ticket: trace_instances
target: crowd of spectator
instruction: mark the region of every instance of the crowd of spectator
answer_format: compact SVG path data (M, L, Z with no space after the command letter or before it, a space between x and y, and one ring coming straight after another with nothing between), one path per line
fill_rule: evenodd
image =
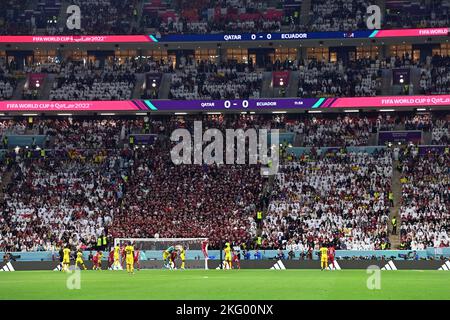
M26 23L26 18L25 13L26 7L28 0L5 0L0 2L0 35L27 34L30 29L30 25Z
M157 235L162 238L181 237L209 237L212 247L220 247L220 243L227 240L236 243L245 242L256 235L256 225L253 219L258 201L262 191L263 183L258 166L232 165L217 166L213 165L181 165L175 166L170 159L169 150L157 146L136 151L129 181L129 188L125 196L124 203L125 210L115 216L114 223L111 229L111 234L115 237L153 237Z
M83 62L69 62L62 67L58 76L55 81L49 96L50 100L126 100L132 97L134 87L136 82L135 67L132 62L105 64L102 68L98 59L95 63L84 64Z
M123 188L123 179L121 175L120 165L124 164L117 159L100 150L96 150L94 155L90 155L83 152L67 153L68 158L45 158L33 159L17 156L14 163L11 167L14 173L11 181L3 194L2 209L0 219L0 247L2 251L17 251L52 250L56 244L68 243L79 246L82 244L86 245L95 240L96 236L106 232L118 207L117 203Z
M345 65L342 61L336 62L326 62L314 60L306 60L301 62L298 68L299 74L298 97L355 96L374 96L380 92L381 82L381 64L379 60L363 59L359 59Z
M302 10L301 3L297 2L295 7L291 10L293 4L286 0L283 7L271 7L269 3L264 1L235 0L209 1L200 0L184 3L178 3L173 7L162 10L151 9L147 12L144 7L144 16L141 22L142 27L156 28L161 34L174 33L198 33L202 34L224 32L276 32L281 30L288 31L350 31L366 29L367 8L373 3L363 0L342 0L338 1L324 0L312 0L309 15L305 26L300 17ZM407 1L388 1L386 3L386 12L382 12L382 29L405 28L444 27L449 25L450 13L450 5L445 0L422 1L411 3Z
M379 126L379 130L385 131L400 130L420 130L424 132L431 132L431 145L448 145L450 139L449 122L445 114L419 113L411 116L395 117L388 117L391 119Z
M53 87L48 96L49 100L124 100L132 98L136 93L135 87L140 77L145 78L144 85L140 87L140 97L147 99L165 98L182 100L197 99L241 99L258 98L262 96L261 92L263 85L263 71L255 66L251 60L247 63L239 63L231 59L226 62L215 62L195 58L191 56L179 56L175 62L171 59L156 59L151 56L144 56L123 58L119 57L103 59L73 60L69 58L61 60L55 57L25 65L23 72L28 75L32 73L51 73L56 75L53 81ZM427 58L425 62L414 61L409 54L384 58L367 58L348 61L327 62L314 59L276 61L267 65L267 71L289 70L298 74L298 83L297 96L306 98L311 97L332 97L341 96L345 97L376 96L386 92L386 88L382 93L382 75L384 69L419 67L421 72L417 94L449 94L450 73L448 72L449 58L436 55ZM18 82L13 74L22 74L13 58L8 65L3 58L0 64L0 99L10 99L14 93ZM23 98L35 99L39 90L25 87L22 88ZM168 91L163 90L164 96L160 96L160 89L164 87L163 78L164 74L169 75L170 87ZM407 94L413 94L413 84L407 86ZM47 95L39 97L47 99Z
M25 65L24 68L24 73L48 73L59 74L61 71L61 67L62 65L57 58L52 58L41 62L37 62L29 65Z
M125 141L129 133L144 133L145 126L143 117L128 119L42 119L31 122L10 120L1 122L2 133L11 133L20 134L26 132L52 137L52 145L47 145L44 153L32 153L34 147L8 150L2 161L14 175L4 190L4 196L1 204L0 251L52 250L58 245L66 243L78 247L88 247L95 243L98 236L104 234L111 235L108 231L115 215L121 208L120 204L125 194L130 169L133 165L133 149L126 146Z
M431 130L432 136L432 144L435 145L449 145L450 143L450 128L449 121L447 120L442 119L438 119L434 121L432 132Z
M41 122L35 126L38 131L46 135L53 137L53 143L56 149L62 147L66 149L115 149L120 141L124 140L130 129L128 126L132 124L126 121L106 119L100 120L91 120L75 121L70 118L68 119L58 119L50 121Z
M254 245L258 226L255 216L257 210L268 204L267 216L262 224L262 248L311 252L324 242L333 244L339 249L377 250L390 248L388 236L389 212L393 204L391 185L393 161L390 149L376 151L372 154L347 152L345 146L366 145L364 135L375 127L393 130L399 125L410 129L448 127L446 119L422 114L411 116L379 115L373 118L358 116L314 117L304 120L288 119L287 115L219 114L178 116L106 118L46 118L33 120L5 120L0 122L0 134L38 134L47 136L46 152L31 155L29 147L18 152L10 147L2 161L2 172L13 172L12 179L5 188L0 203L0 250L13 251L48 250L66 242L78 247L89 247L99 235L106 234L110 237L209 237L212 249L219 247L221 242L247 243L249 248ZM170 156L171 143L169 137L173 129L184 128L193 131L193 120L202 120L203 130L210 128L277 129L305 133L305 145L313 146L308 154L296 155L283 153L284 159L270 194L265 194L268 182L260 175L260 165L174 165ZM410 153L400 153L400 169L402 173L403 197L400 213L402 220L401 230L403 246L418 249L428 246L448 246L448 154L417 156L416 148L408 148ZM158 138L150 145L134 145L129 135L154 132ZM337 147L326 153L319 153L315 146Z
M176 71L172 76L169 98L185 100L194 99L238 99L259 98L262 85L262 73L253 70L251 65L231 63L216 64L208 61L197 61L183 59Z
M263 247L272 248L284 248L288 245L296 244L300 251L311 249L316 251L322 243L332 244L338 249L372 250L386 249L390 246L387 232L390 208L389 195L391 191L392 163L390 151L378 151L371 155L364 153L343 153L339 152L318 157L313 152L287 162L280 168L263 228Z
M445 114L432 114L428 112L423 113L407 114L384 114L380 113L375 115L368 114L363 116L349 114L344 116L340 115L330 117L325 115L320 115L291 120L285 124L285 130L298 134L300 138L299 143L303 146L314 146L318 147L329 146L361 146L368 145L371 132L375 134L380 131L393 131L418 130L431 133L431 144L435 145L440 144L444 145L448 143L449 139L449 124Z
M421 77L419 82L421 94L450 94L450 56L445 56L436 55L432 57L427 57L426 61L421 68Z
M16 134L20 135L25 134L25 131L27 127L26 122L26 120L19 121L15 120L0 120L0 137L3 137L3 135L8 134Z
M143 18L141 22L142 27L153 28L157 29L161 34L176 33L195 33L200 34L230 32L271 32L280 31L284 15L283 10L271 7L264 1L240 0L235 0L207 1L200 0L196 1L175 3L165 11L160 9L156 12L156 8L147 10L144 6Z
M336 146L359 146L368 145L369 137L371 132L372 124L367 118L357 117L343 117L339 116L335 119L320 118L314 117L308 118L301 122L297 122L289 128L302 136L302 146L308 147L317 146L315 147Z
M450 3L445 0L420 0L412 2L406 1L386 0L386 11L383 23L383 28L389 29L398 28L416 28L439 27L447 27L450 22Z
M112 119L45 119L28 124L19 123L29 131L54 137L52 151L36 157L29 155L29 149L23 149L18 153L12 149L7 162L10 170L14 172L12 180L5 190L0 219L0 250L13 251L50 250L63 242L78 247L89 247L101 233L112 237L125 236L160 237L208 237L211 241L211 247L218 247L220 242L226 240L244 243L256 235L255 211L264 185L259 166L234 165L230 166L175 166L170 158L170 145L163 143L168 141L169 130L182 127L192 128L192 120L183 120L176 117L148 121L151 127L147 128L144 117L120 120ZM270 126L273 121L269 118L259 123L260 116L238 115L225 119L220 116L208 115L203 119L205 124L224 128L228 125L237 127ZM166 134L166 138L150 146L135 148L128 139L130 134L157 132ZM11 121L3 124L5 132L18 125Z
M448 153L441 154L436 152L430 152L426 154L420 154L416 148L409 148L401 154L399 168L402 175L402 203L399 212L401 219L401 245L406 249L418 250L430 247L450 247L450 182L449 178L450 158Z
M159 26L159 30L160 34L181 33L186 33L201 34L214 33L231 32L235 33L240 32L273 32L280 31L281 25L281 21L271 20L265 20L261 18L257 20L241 21L234 21L229 18L221 20L208 22L188 22L182 18L177 21L173 21L169 18L167 22L162 22Z
M363 0L342 0L338 1L328 0L313 0L311 3L310 20L308 24L310 31L352 31L367 28L365 19L367 8L371 4L367 1Z
M81 11L82 18L81 29L77 29L69 30L66 25L63 29L53 30L61 34L120 34L133 34L137 33L135 26L138 19L138 7L140 4L140 0L74 0L71 4L79 6Z
M430 131L433 125L433 120L431 114L427 113L423 113L425 114L417 114L410 118L408 118L404 119L404 128L407 130L417 130Z
M311 0L308 17L301 18L305 9L301 1L284 1L278 4L267 1L241 0L212 0L172 1L168 2L149 0L75 0L70 4L80 6L82 20L80 29L69 29L66 24L67 16L65 8L61 8L61 3L50 0L43 0L31 5L27 0L5 0L0 3L0 34L45 34L49 35L74 34L144 34L150 27L157 35L168 34L194 33L199 34L245 32L245 33L295 31L350 31L366 29L367 7L372 4L364 0ZM386 11L382 13L382 29L407 28L443 27L450 25L450 5L444 0L420 1L412 3L405 1L388 1L386 3Z
M11 98L15 89L17 85L17 81L16 80L9 70L9 68L4 59L0 58L0 100L4 100L9 99Z

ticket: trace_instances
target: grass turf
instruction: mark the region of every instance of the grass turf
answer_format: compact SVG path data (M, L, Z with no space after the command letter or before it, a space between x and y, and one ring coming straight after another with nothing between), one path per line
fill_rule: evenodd
M347 299L450 299L450 272L440 271L381 271L381 290L369 290L366 283L369 276L365 270L345 270L332 272L316 270L191 270L142 270L131 276L124 271L89 271L81 271L80 290L68 290L66 284L69 275L63 272L43 271L30 271L0 272L0 300L11 299L172 299L227 299L234 300L257 299L305 299L310 300Z

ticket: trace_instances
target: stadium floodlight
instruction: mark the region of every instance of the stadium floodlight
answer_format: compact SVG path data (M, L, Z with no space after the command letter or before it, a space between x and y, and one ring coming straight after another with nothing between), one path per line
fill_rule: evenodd
M310 110L306 112L310 113L322 113L322 111L320 110Z
M426 108L417 108L416 111L426 111Z
M348 109L343 111L345 112L343 113L358 113L359 111L359 109Z
M272 111L272 114L283 114L287 113L287 111Z
M393 112L396 110L392 109L379 109L380 112Z

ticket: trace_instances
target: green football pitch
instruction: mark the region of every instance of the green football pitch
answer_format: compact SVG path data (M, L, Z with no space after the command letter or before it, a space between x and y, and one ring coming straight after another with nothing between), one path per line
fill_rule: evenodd
M367 283L370 276L365 270L324 271L316 270L246 270L141 270L130 276L124 271L81 271L78 283L69 273L46 271L30 271L0 272L0 300L11 299L171 299L227 299L234 300L257 299L312 299L316 300L339 299L450 299L450 272L442 271L381 271L379 290L368 290ZM80 289L68 289L67 283L73 287L79 285Z

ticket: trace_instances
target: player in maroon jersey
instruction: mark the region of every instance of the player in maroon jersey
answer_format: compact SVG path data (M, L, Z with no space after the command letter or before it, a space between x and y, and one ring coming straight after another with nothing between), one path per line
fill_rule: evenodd
M103 257L103 255L102 251L97 251L96 255L93 258L93 270L101 270L101 261Z
M240 269L240 252L236 250L233 250L233 261L232 259L233 264L237 265L237 268Z
M124 269L126 266L125 267L126 258L125 245L122 245L120 249L121 261L122 268Z
M328 260L330 267L332 264L333 268L331 269L335 269L334 259L335 257L335 250L334 246L330 245L328 249Z
M137 248L134 252L134 264L138 271L140 270L140 263L139 259L140 255L140 250L138 249Z
M206 239L207 240L202 241L201 245L202 251L204 255L204 258L207 259L208 259L208 240Z
M108 268L111 268L114 262L114 250L113 247L109 253L108 258Z
M207 263L208 257L208 245L209 243L207 238L206 240L202 241L201 245L202 251L204 255L205 263L205 268L207 271L208 267L208 261Z
M93 263L93 270L97 270L98 268L98 254L95 254L93 257L92 261Z
M175 250L171 252L170 257L170 263L172 266L172 268L175 268L175 260L177 256L177 250Z

